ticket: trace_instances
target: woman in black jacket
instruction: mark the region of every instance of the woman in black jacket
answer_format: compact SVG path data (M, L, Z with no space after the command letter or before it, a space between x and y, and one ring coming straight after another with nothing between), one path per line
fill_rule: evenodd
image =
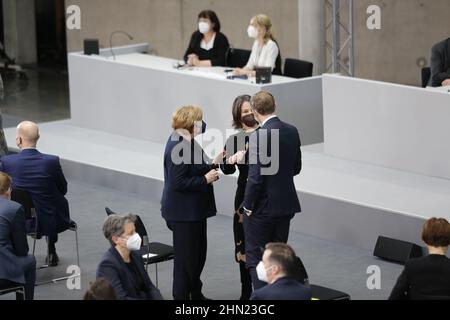
M450 259L446 257L447 250L450 244L450 225L448 221L443 219L432 218L425 223L422 234L422 238L428 247L429 255L421 258L409 260L406 264L404 269L390 295L389 300L450 300Z
M229 47L229 43L227 37L220 32L221 27L220 22L215 12L210 10L204 10L198 16L198 30L194 32L184 56L184 61L191 66L201 67L222 66L226 66L226 58Z
M237 167L239 174L234 204L235 211L233 225L235 245L235 260L239 263L241 283L242 284L240 300L249 300L252 292L252 284L249 272L245 265L246 261L245 250L245 241L243 225L243 215L238 210L243 201L245 192L248 174L248 154L247 152L249 139L251 134L258 129L258 125L252 113L250 105L251 97L248 95L238 96L234 102L232 110L233 118L233 127L240 131L228 139L225 148L227 156L220 168L227 175L234 174Z

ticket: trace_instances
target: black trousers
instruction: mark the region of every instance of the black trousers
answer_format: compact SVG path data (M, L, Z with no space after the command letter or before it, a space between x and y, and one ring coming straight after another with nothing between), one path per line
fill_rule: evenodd
M36 276L36 262L35 257L31 255L26 255L28 256L19 257L19 264L17 267L22 269L24 274L25 280L25 285L24 283L25 291L25 299L28 300L33 300L34 298L34 292Z
M196 300L202 298L202 283L200 278L206 261L207 251L207 219L196 222L167 222L168 227L172 230L173 236L174 257L173 290L173 296L174 300Z
M287 243L289 234L290 222L293 217L291 216L287 216L278 218L251 216L249 217L245 215L244 220L245 241L246 247L246 265L250 272L251 277L254 290L264 287L267 283L260 281L257 276L256 267L261 260L264 252L265 246L267 243L276 242Z

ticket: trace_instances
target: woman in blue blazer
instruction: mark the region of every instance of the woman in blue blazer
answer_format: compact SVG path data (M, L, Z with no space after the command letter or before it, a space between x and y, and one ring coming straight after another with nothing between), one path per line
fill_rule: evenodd
M202 293L202 284L200 277L206 261L207 243L207 218L217 215L213 187L213 182L219 179L216 160L211 163L198 143L194 140L195 136L205 132L206 125L202 120L203 116L202 109L190 106L180 108L173 114L172 126L174 130L167 143L164 156L164 186L161 204L161 213L173 235L174 257L174 273L173 294L174 300L198 300L205 299ZM223 155L219 155L216 159L222 159Z

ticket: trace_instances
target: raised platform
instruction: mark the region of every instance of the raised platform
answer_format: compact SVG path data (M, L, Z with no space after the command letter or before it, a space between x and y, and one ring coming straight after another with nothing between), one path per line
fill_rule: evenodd
M295 180L297 189L303 208L303 213L294 218L291 229L300 232L344 244L372 250L379 234L420 244L420 231L424 220L433 216L445 217L450 220L450 180L440 179L336 158L323 153L323 144L303 147L303 171ZM41 140L38 147L41 152L59 155L62 160L63 170L68 178L84 181L92 184L135 193L156 201L160 200L163 183L163 168L162 164L164 145L124 137L103 132L73 126L70 120L41 124ZM233 200L236 181L236 176L224 176L214 185L219 214L233 215ZM15 129L6 129L5 133L10 146L15 146Z

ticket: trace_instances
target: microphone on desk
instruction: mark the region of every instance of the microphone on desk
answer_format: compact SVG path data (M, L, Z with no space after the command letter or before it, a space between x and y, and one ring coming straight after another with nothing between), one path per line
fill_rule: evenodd
M148 266L149 257L150 251L149 253L150 248L149 243L149 239L147 235L144 235L142 241L143 239L143 245L146 249L146 253L145 266L147 272Z
M121 30L117 30L117 31L112 32L109 39L110 45L110 50L113 57L113 60L116 60L116 57L113 50L112 41L114 35L120 33L125 35L130 39L128 40L133 40L134 38L130 34L126 32Z

